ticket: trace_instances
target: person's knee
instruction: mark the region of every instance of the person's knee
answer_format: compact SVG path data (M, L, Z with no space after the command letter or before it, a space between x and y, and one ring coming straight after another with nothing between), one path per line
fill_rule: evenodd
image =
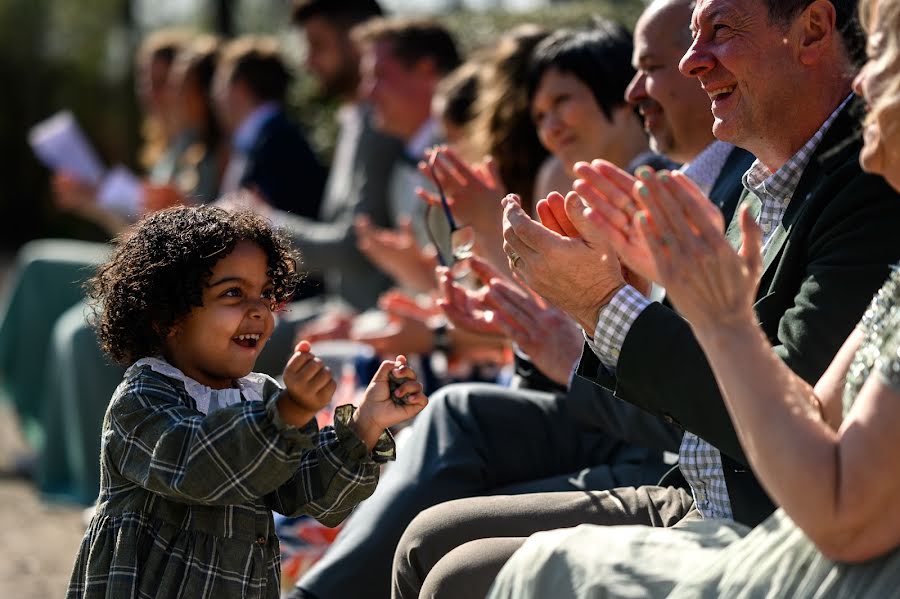
M437 546L442 538L441 533L447 521L446 515L447 509L443 503L439 503L420 512L409 524L403 532L394 555L394 570L406 572L412 569L418 569L423 548L427 548L425 553L442 555L443 553Z
M431 599L460 599L470 597L482 597L486 595L497 574L516 548L520 546L524 539L478 539L463 544L446 553L431 569L423 582L419 597Z

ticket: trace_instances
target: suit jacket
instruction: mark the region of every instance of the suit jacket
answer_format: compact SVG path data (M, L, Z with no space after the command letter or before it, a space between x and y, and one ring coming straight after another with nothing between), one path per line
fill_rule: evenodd
M723 214L726 224L732 220L736 209L743 194L744 188L742 182L743 175L750 167L756 158L745 150L735 147L730 153L723 166L710 192L710 200L719 207Z
M295 246L299 249L305 267L324 272L326 293L336 295L361 312L374 306L380 294L390 286L390 279L368 261L358 249L353 225L356 217L365 213L376 225L383 227L392 226L389 211L388 181L404 144L398 139L379 132L372 127L370 106L364 105L353 108L359 111L360 127L354 139L347 140L352 146L346 160L336 160L330 169L320 215L320 222L286 213L280 215L279 222L291 235Z
M240 180L241 186L250 189L257 189L269 203L279 209L312 219L317 219L327 174L300 129L280 110L263 125L253 145L247 153L246 165Z
M763 269L755 309L760 325L776 352L794 372L813 385L825 370L900 256L895 234L900 223L900 197L881 177L863 173L857 161L861 147L859 125L863 103L855 97L834 121L803 174L780 225L763 254ZM586 347L577 373L614 392L617 397L633 403L700 436L720 450L734 518L752 527L760 522L775 509L751 471L707 361L687 322L671 309L661 304L652 304L636 319L625 340L614 375L605 369L590 349Z

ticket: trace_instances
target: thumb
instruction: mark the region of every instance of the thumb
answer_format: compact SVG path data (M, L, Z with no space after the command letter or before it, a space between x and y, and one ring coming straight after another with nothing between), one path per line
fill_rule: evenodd
M569 219L572 225L577 231L578 236L586 239L593 238L592 241L598 241L597 236L590 234L596 230L589 218L584 214L587 207L578 193L574 191L569 191L565 197L565 212Z
M407 361L406 357L402 355L398 355L396 360L383 360L372 379L373 382L381 382L385 383L389 381L389 375L391 371L398 367L406 365Z
M738 253L743 259L753 277L757 279L761 269L762 259L761 253L762 237L761 229L755 221L749 210L749 206L743 205L741 209L739 222L742 235L742 242L741 247Z

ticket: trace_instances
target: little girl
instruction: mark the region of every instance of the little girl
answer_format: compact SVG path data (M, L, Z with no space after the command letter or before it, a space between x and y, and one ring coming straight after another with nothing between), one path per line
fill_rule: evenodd
M284 389L268 375L252 372L256 359L274 329L273 310L287 300L298 277L295 257L285 241L260 216L207 207L175 207L147 216L120 240L113 256L90 282L90 295L97 305L96 324L102 347L115 361L131 365L113 396L104 419L101 456L101 488L96 511L79 549L67 597L164 598L278 598L280 589L279 549L271 510L287 515L309 514L330 527L338 524L376 488L380 462L394 458L394 443L386 429L415 415L428 403L403 356L381 363L358 408L338 406L334 426L319 430L314 415L329 402L336 388L330 372L302 340L283 371ZM391 387L400 383L393 393L403 402L391 401Z

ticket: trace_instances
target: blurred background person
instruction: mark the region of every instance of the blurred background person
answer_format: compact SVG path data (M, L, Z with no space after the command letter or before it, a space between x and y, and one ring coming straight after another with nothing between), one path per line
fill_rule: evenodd
M292 77L275 39L267 36L245 35L228 42L223 48L213 85L214 95L219 113L231 136L231 153L221 186L222 194L244 188L257 195L275 208L317 220L327 174L298 125L289 118L285 111L287 92Z
M219 127L209 109L211 72L216 66L217 46L215 39L207 36L192 37L183 30L161 30L147 37L137 52L138 72L137 95L147 111L144 129L149 135L142 151L142 158L156 160L143 184L146 189L171 189L177 196L208 200L214 197L218 184L218 163L222 154L216 137ZM17 252L15 267L8 280L8 293L0 327L0 367L4 388L11 399L34 448L39 451L47 437L43 417L42 395L33 392L34 381L46 381L51 331L59 316L82 298L81 282L90 274L90 268L102 261L110 249L107 243L67 239L38 239L27 243ZM111 236L137 216L138 212L118 212L99 205L94 188L78 183L68 174L56 173L53 180L59 207L95 216Z

